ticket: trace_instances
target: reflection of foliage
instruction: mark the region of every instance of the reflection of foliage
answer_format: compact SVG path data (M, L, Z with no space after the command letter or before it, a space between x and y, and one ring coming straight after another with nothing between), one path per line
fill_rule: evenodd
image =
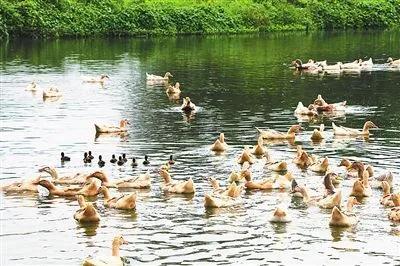
M254 32L278 30L302 30L316 28L334 29L339 28L386 28L400 24L400 0L349 0L345 1L305 0L238 0L234 1L222 0L126 0L122 1L112 0L26 0L22 1L2 0L0 4L0 36L15 35L44 36L134 35L154 34L201 33L221 33Z

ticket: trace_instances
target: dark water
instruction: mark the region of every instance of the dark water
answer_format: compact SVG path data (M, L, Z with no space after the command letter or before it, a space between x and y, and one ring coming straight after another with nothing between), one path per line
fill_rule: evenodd
M329 156L333 169L342 172L336 165L342 157L364 161L373 165L377 173L391 170L395 175L394 190L399 191L400 153L400 72L388 71L378 67L372 71L354 75L297 75L287 67L294 58L349 62L359 58L373 58L375 63L383 64L389 56L400 58L400 32L370 32L366 33L292 34L261 36L190 37L146 39L101 39L49 41L17 40L1 44L1 139L0 154L2 183L35 175L41 165L54 165L63 173L96 169L96 162L90 167L83 167L82 153L91 149L95 156L102 154L108 161L112 154L128 153L128 157L150 155L151 166L133 170L129 167L113 167L108 163L105 170L114 179L144 172L149 168L152 174L152 189L139 192L136 213L104 209L101 198L97 199L97 206L102 217L100 225L92 227L79 226L72 217L78 206L76 201L39 195L23 196L1 194L1 265L31 264L78 264L89 255L110 255L110 241L115 234L121 233L130 243L122 247L121 254L132 264L195 264L211 262L237 264L241 263L260 264L400 264L399 225L388 221L387 210L378 204L382 191L376 190L355 209L361 221L352 229L335 229L328 226L330 212L316 207L306 207L293 203L287 192L246 192L242 205L226 209L205 210L203 206L204 192L210 190L205 177L216 176L224 185L231 170L238 169L235 159L244 145L254 145L256 138L255 126L286 131L289 126L298 122L293 113L298 101L309 103L320 93L330 102L348 101L349 107L345 117L333 119L339 124L360 128L366 120L373 120L380 128L368 139L333 139L330 127L332 119L326 117L314 123L302 122L305 131L296 138L296 144L302 144L309 153ZM145 72L160 74L170 71L181 85L183 96L188 96L201 108L189 121L177 108L179 104L169 101L163 89L146 86ZM160 191L160 179L155 171L173 152L178 162L171 172L175 179L193 177L198 191L193 197L165 195ZM116 123L126 117L130 122L128 138L102 137L95 139L94 122ZM54 85L60 88L64 96L56 102L43 102L40 92L33 94L23 90L33 79L43 88ZM270 225L268 215L280 201L288 206L294 222L283 226ZM302 172L290 164L291 169L300 183L304 183L316 194L322 194L321 177L311 172ZM219 133L224 131L230 149L224 156L215 156L207 150ZM287 144L269 146L271 157L290 161L295 155L295 147ZM328 138L318 146L309 142L310 131L323 121L328 127ZM106 72L111 78L104 88L91 84L82 84L82 76L95 76ZM254 179L270 175L258 161L253 167ZM59 156L61 150L72 156L72 161L60 169ZM350 193L351 181L344 181L342 187L345 197Z

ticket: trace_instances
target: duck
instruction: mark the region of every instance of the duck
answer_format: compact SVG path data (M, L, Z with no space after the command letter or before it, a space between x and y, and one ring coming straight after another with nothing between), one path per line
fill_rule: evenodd
M230 183L230 185L225 189L220 187L220 185L217 179L213 177L212 177L208 179L213 189L212 194L215 195L229 196L230 197L234 198L239 197L242 191L242 187L237 185L235 182Z
M143 163L143 165L149 165L150 163L150 161L148 159L148 155L145 155Z
M151 177L149 172L147 170L147 172L143 174L139 174L138 176L125 178L118 180L115 181L115 187L119 189L124 188L143 189L147 189L151 187Z
M291 193L292 197L295 197L302 198L303 202L304 203L308 205L310 204L314 204L316 203L316 199L315 198L311 198L310 194L307 188L308 187L306 187L302 185L298 185L297 181L294 179L292 179L290 195Z
M100 77L93 77L87 78L82 81L85 83L101 83L99 84L103 85L107 79L110 79L108 75L104 74L101 74Z
M372 58L368 58L370 59L366 61L363 61L360 59L361 70L371 70L373 66L373 62Z
M25 91L30 91L34 92L38 90L39 88L35 82L36 81L32 81L25 89Z
M312 134L310 138L311 138L312 141L316 142L321 141L325 138L324 129L325 128L324 124L320 124L320 125L319 129L314 129Z
M370 185L369 187L368 178L364 178L362 181L357 179L357 180L354 181L352 189L350 196L361 197L369 197L372 195L372 191Z
M49 89L43 90L43 96L44 100L46 98L57 98L62 96L62 93L57 89L59 88L51 87Z
M391 57L390 56L387 60L388 65L391 67L396 68L400 68L400 59L395 60Z
M263 139L260 135L257 141L257 144L253 147L252 151L252 155L253 154L257 156L261 156L267 152L267 150L264 146Z
M126 195L122 195L118 197L111 197L111 195L107 187L105 186L101 186L100 189L104 196L104 206L111 208L126 210L134 210L136 207L137 193L135 192Z
M241 203L241 199L240 197L236 197L236 198L224 195L217 195L213 194L205 193L204 200L204 207L209 208L219 208L230 207Z
M133 167L137 167L138 165L138 163L137 163L135 158L133 156L131 166Z
M174 158L173 160L173 155L171 154L169 158L168 163L170 165L174 165L175 163Z
M111 159L110 162L111 163L115 164L117 161L115 154L113 154Z
M48 190L50 195L56 196L69 197L79 195L90 196L94 196L98 194L99 192L99 188L98 183L94 180L84 185L81 189L77 190L77 188L59 187L55 186L51 181L42 179L38 183L38 185L42 186Z
M228 146L226 142L225 143L224 133L220 133L220 134L217 140L211 145L210 150L216 152L223 152L227 150Z
M340 72L343 64L341 63L343 62L337 62L337 63L333 65L329 65L325 64L326 65L319 65L321 66L323 71L328 72Z
M146 77L147 81L155 82L159 82L163 83L168 81L170 77L174 77L173 76L170 72L166 72L164 76L160 76L152 74L150 74L146 73Z
M6 193L13 193L32 192L37 193L38 191L37 185L41 178L42 177L38 176L36 177L22 180L22 181L13 182L13 183L1 186L0 189L1 190Z
M272 171L279 172L287 171L288 166L286 161L276 161L272 160L268 152L266 153L265 153L263 157L265 161L266 168Z
M244 162L248 162L249 164L253 164L255 162L250 150L248 147L245 147L242 152L238 159L237 158L237 163L239 164L243 164Z
M277 177L271 178L267 178L260 181L253 181L251 177L252 176L246 176L245 179L246 181L244 185L246 189L251 190L264 190L279 189L281 190L290 188L292 180L294 179L292 173L289 172L284 175L280 176L279 174Z
M347 101L337 102L339 103L334 103L330 104L325 101L320 94L319 94L311 106L318 112L333 112L342 111L342 112L346 110Z
M244 177L241 173L234 170L233 170L228 177L228 183L237 182L238 182L242 181ZM247 163L249 162L244 162Z
M392 200L394 204L394 206L390 211L388 214L388 218L393 221L396 222L400 222L400 194L392 194Z
M301 63L303 62L299 59L296 59L296 60L292 62L292 64L296 69L297 70L315 70L319 68L318 64L317 64L313 61L315 60L309 59L307 63Z
M357 176L360 181L366 179L368 180L369 177L373 175L373 170L371 166L370 165L367 169L365 166L362 162L354 162L350 165L349 169L358 171L357 172ZM367 170L368 169L370 170Z
M392 199L392 195L390 192L391 187L387 181L382 181L383 195L380 200L380 204L384 205L386 207L393 207L395 206L393 201Z
M118 166L123 166L125 162L124 161L122 157L123 156L119 156L117 163Z
M86 151L84 154L83 162L86 164L91 163L91 159L88 157L88 153Z
M388 171L388 172L382 174L377 177L373 180L371 180L370 184L372 188L382 188L383 190L383 183L384 181L388 183L391 188L393 180L393 176L392 172ZM369 168L366 168L367 172ZM371 174L368 175L371 176Z
M334 122L332 122L332 126L334 133L334 135L341 136L351 136L355 137L360 136L369 136L370 134L369 130L372 128L378 128L373 122L369 121L366 121L364 125L362 130L344 127L342 126L336 126Z
M96 209L94 207L93 203L89 202L86 202L83 196L84 195L76 195L80 208L80 209L76 211L74 215L74 219L81 223L98 223L100 220L100 216Z
M73 174L75 175L59 177L57 170L54 167L46 166L38 170L40 173L45 172L49 174L52 178L52 182L55 184L69 185L74 184L83 184L87 181L87 177L91 174L85 173L79 173Z
M359 60L355 60L355 61L349 63L345 63L341 65L341 69L344 71L348 70L353 71L359 71L361 70L361 66Z
M327 209L331 209L335 206L340 206L341 204L342 195L341 190L336 191L335 193L334 187L332 183L332 179L329 173L328 175L325 175L324 180L325 193L324 197L320 199L317 203L317 204L320 208Z
M270 129L266 130L262 130L256 127L256 128L260 135L263 139L293 139L295 138L295 134L299 132L302 129L300 125L294 125L290 127L287 133L278 132L278 131Z
M162 189L164 192L182 194L191 194L195 193L195 187L192 178L190 178L186 181L173 181L172 178L168 172L160 168L159 173L162 178L163 178L164 182L162 186Z
M98 259L88 258L83 261L82 265L85 266L108 266L106 265L113 266L122 266L125 264L120 256L120 246L124 244L128 244L128 242L120 235L116 235L118 236L115 236L112 242L112 255L109 257L103 257Z
M287 209L279 206L277 206L272 213L269 219L270 222L273 223L288 223L292 221L292 220L288 214L287 211Z
M100 168L104 167L105 165L105 161L102 160L102 155L99 155L99 159L98 164Z
M329 166L329 162L328 157L323 158L325 159L319 160L309 166L309 169L314 172L323 173L324 173L328 170Z
M294 112L294 115L307 116L317 116L318 114L319 113L315 110L311 108L305 107L302 102L298 102L298 104Z
M196 106L192 101L191 103L191 99L188 97L184 97L186 98L183 98L183 102L181 106L181 110L186 113L191 113L189 112L195 111L196 107Z
M95 125L96 134L105 133L114 133L127 132L127 125L129 125L130 124L128 120L126 119L122 119L120 122L119 126L106 125L96 124Z
M307 152L303 150L301 145L297 145L297 151L296 156L293 160L293 162L301 168L304 169L308 167L310 165L314 163L314 161L313 157L309 156Z
M94 159L94 156L93 156L91 151L88 151L88 158L92 160Z
M354 177L358 177L358 169L352 167L352 162L349 160L344 158L344 159L341 160L339 165L337 166L344 166L346 169L348 177L349 176ZM368 178L369 177L373 176L374 172L373 167L370 165L365 165L365 167L363 163L364 168L367 172L368 173L361 172L364 174L368 174ZM355 171L356 173L354 174L353 172ZM360 162L359 162L359 163L363 164Z
M338 174L333 172L329 172L328 174L328 172L325 174L329 176L331 180L333 185L339 185L343 180L343 178L339 175Z
M331 217L329 223L330 226L347 227L353 226L357 224L358 220L357 216L353 213L353 205L358 204L360 204L359 203L355 197L349 197L347 203L347 207L346 211L342 211L336 206L334 206L331 213Z
M64 152L61 152L61 161L62 163L65 162L72 160L69 158L71 157L65 156Z
M181 83L177 82L176 81L175 86L169 85L167 89L166 88L166 92L169 96L169 94L180 94L181 92L180 88L180 84Z

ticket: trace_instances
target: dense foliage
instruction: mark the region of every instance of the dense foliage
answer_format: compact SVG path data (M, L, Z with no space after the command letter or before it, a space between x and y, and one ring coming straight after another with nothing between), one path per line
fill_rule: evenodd
M284 30L339 29L358 28L362 29L395 27L400 24L400 0L0 0L0 36L80 36L103 35L131 35L197 33L201 34L222 33L255 32Z

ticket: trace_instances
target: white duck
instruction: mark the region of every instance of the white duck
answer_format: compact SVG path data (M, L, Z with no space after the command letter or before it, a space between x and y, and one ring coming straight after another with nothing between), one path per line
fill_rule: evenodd
M353 61L355 62L345 63L341 65L341 69L344 71L360 71L361 69L360 61L358 60Z
M389 67L396 68L400 68L400 59L394 60L392 59L394 58L389 57L387 61L387 62L389 66Z
M97 83L104 84L104 83L108 78L109 80L109 76L105 74L101 74L100 77L93 77L87 78L82 81L85 83Z
M294 112L295 115L311 116L315 116L318 115L318 112L314 110L310 110L310 109L304 106L302 102L298 102L298 104Z
M27 91L31 91L33 92L38 90L39 88L37 84L33 81L24 89Z
M360 59L361 70L371 70L373 66L373 63L372 58L368 58L370 59L366 61L361 61Z
M98 259L94 259L90 258L85 259L82 265L85 266L104 266L108 265L113 266L122 266L125 264L124 263L120 256L120 246L128 243L121 235L117 235L119 236L114 237L112 244L112 255L108 257L103 257Z
M344 127L342 126L336 126L334 122L332 122L332 126L334 133L334 135L341 136L350 136L354 137L359 136L369 136L370 134L369 129L374 128L378 128L373 122L369 121L366 121L364 125L362 130Z
M160 76L152 74L150 74L146 73L146 77L147 81L156 82L158 82L163 83L168 81L169 79L169 77L173 77L173 76L170 72L166 72L164 76Z
M57 89L59 88L51 87L50 88L43 91L43 98L57 98L62 96L62 93Z

